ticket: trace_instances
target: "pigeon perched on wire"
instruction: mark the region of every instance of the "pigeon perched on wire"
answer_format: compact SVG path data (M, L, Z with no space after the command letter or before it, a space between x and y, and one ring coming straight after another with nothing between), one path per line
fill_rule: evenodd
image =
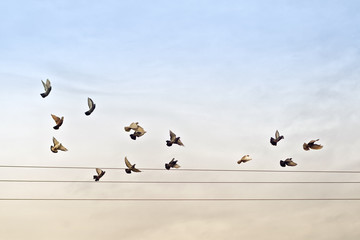
M165 163L165 168L168 170L170 170L170 168L180 168L180 165L177 164L178 160L174 160L176 159L174 157L169 163Z
M129 125L131 126L128 126L124 127L125 131L129 132L130 130L134 130L134 133L130 134L131 139L136 140L137 137L143 136L146 132L139 124L138 126L138 122L134 122Z
M284 136L281 135L281 137L278 131L277 129L275 133L275 138L271 137L270 139L270 143L275 146L276 146L278 142L282 139L284 139Z
M241 159L236 162L239 164L243 162L244 163L253 159L248 155L244 155Z
M41 80L42 83L44 87L45 92L40 94L43 98L47 97L49 94L51 90L52 89L51 84L48 78L46 81L46 83L45 83Z
M134 172L141 172L139 169L135 168L135 165L137 164L133 164L133 166L128 160L126 156L125 158L125 163L128 168L126 169L125 170L126 173L131 174L132 170Z
M311 140L310 142L306 143L303 144L303 148L306 152L307 151L311 149L316 150L322 149L323 147L322 145L314 143L317 141L319 141L319 139L315 140Z
M50 147L50 148L53 153L57 153L58 151L59 150L64 151L68 151L68 149L66 148L53 137L53 144L55 145Z
M176 137L176 135L170 130L169 129L170 136L170 140L166 140L166 145L170 147L171 146L173 145L171 144L177 144L181 146L183 146L185 145L181 142L180 137Z
M295 166L298 164L294 162L293 163L292 158L287 158L287 159L283 161L284 160L280 160L280 164L282 167L289 166Z
M100 181L99 180L105 173L106 172L100 169L101 168L96 168L97 175L93 175L93 179L96 181Z
M56 124L53 128L56 130L60 128L59 127L63 124L64 118L63 116L60 118L55 115L51 114L51 115L54 120Z
M87 116L91 114L94 110L96 106L96 105L91 98L88 98L88 104L89 110L85 112L85 116L86 114Z

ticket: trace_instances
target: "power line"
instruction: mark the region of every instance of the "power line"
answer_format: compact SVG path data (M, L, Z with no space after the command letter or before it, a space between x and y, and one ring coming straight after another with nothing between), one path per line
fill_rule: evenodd
M84 180L31 180L27 179L23 180L19 179L0 179L0 182L9 183L87 183L102 184L100 183L109 184L359 184L360 181L121 181L109 180L94 182L96 181Z
M174 169L169 171L181 171L200 172L247 172L270 173L338 173L342 174L353 173L360 173L360 171L348 170L290 170L286 169L280 170L267 170L239 169L202 169L180 168L178 169ZM81 169L86 170L98 168L110 170L125 170L125 167L95 167L73 166L47 166L25 165L22 166L18 165L0 165L0 168L22 168L45 169ZM139 168L140 170L151 171L168 171L164 168Z
M178 202L183 201L188 201L186 202L195 201L359 201L360 198L0 198L0 201L135 201L139 202L152 201L167 201L171 202L178 201Z

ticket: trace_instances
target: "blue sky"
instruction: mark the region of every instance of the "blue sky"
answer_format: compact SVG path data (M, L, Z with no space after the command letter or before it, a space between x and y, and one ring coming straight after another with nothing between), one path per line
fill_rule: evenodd
M0 70L2 111L0 129L0 165L35 165L123 167L125 155L139 167L163 167L164 163L176 157L183 168L258 169L280 169L279 160L290 157L298 163L297 170L359 170L358 145L360 89L359 74L359 2L353 1L190 1L36 1L4 1L0 3ZM278 239L354 239L359 236L358 202L302 202L178 203L174 203L44 202L2 202L0 221L6 230L0 233L4 239L40 239L53 234L51 239L91 239L101 235L116 240L120 235L125 239L162 239L164 234L170 239L240 239ZM263 198L292 197L356 197L357 185L343 185L281 186L267 185L175 186L139 185L132 189L130 185L92 184L40 184L0 183L3 197L185 197L229 197L256 197ZM293 181L320 180L357 181L358 175L258 174L218 173L150 172L129 175L108 170L103 180L144 180ZM96 171L13 169L1 168L1 179L56 179L89 180ZM148 132L134 143L122 128L137 120ZM185 147L166 147L169 128L182 137ZM304 142L318 138L325 147L319 151L304 152L301 146ZM53 135L70 150L53 155L49 148ZM41 81L51 79L53 90L46 99L39 97L43 89ZM268 141L277 128L285 137L275 149ZM65 116L64 124L58 132L52 129L54 123L49 114ZM88 96L98 105L92 115L86 118ZM236 160L249 153L254 160L237 166ZM283 228L278 225L289 221L299 228ZM121 235L130 230L133 234Z

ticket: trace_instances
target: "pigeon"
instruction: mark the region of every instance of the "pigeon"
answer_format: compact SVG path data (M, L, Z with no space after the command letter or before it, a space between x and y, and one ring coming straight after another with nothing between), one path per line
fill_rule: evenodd
M287 158L287 159L283 161L284 160L280 160L280 164L282 167L289 166L295 166L298 164L294 162L293 163L292 158Z
M250 158L249 155L244 155L241 159L236 162L239 164L243 162L245 163L246 162L252 160L251 156Z
M136 140L137 137L143 136L146 132L139 124L138 126L138 122L134 122L129 125L131 126L125 127L124 126L125 131L129 132L130 130L134 130L134 133L130 134L131 139Z
M174 160L176 159L174 157L170 162L165 164L165 168L168 170L170 170L170 168L180 168L180 167L177 163L178 160Z
M97 175L94 175L93 178L95 181L99 181L99 180L105 173L106 172L100 169L101 168L96 168Z
M278 142L282 139L284 139L284 136L280 136L280 135L278 131L279 130L276 130L275 135L275 140L272 136L270 139L270 143L275 146L277 145L277 141Z
M60 128L59 127L63 124L64 118L63 116L60 118L55 115L51 114L51 115L54 120L56 124L56 126L52 127L56 130Z
M170 135L170 140L166 140L166 145L170 147L171 146L173 145L171 144L177 144L181 146L183 146L185 145L181 142L180 137L176 137L176 135L170 130L169 129Z
M60 150L63 151L68 151L64 146L55 139L55 137L53 137L53 144L55 145L50 147L50 148L53 153L57 153L59 149Z
M306 143L303 144L303 148L306 152L307 151L311 149L316 150L322 149L323 147L322 145L316 144L314 143L317 141L319 141L319 139L315 140L311 140L310 142Z
M91 114L94 110L96 106L96 105L93 101L92 99L88 98L88 102L89 110L84 113L87 115L87 116Z
M128 168L126 169L125 170L126 173L131 174L131 171L136 172L141 172L139 169L135 168L135 165L137 164L131 165L131 164L128 160L126 156L125 158L125 163Z
M41 80L45 90L45 92L40 94L43 98L47 97L49 94L51 90L52 89L51 84L48 78L46 81L46 83L45 83Z

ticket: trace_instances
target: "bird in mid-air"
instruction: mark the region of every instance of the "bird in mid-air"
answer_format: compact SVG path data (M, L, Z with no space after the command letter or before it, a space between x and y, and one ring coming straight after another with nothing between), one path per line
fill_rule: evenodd
M48 78L46 81L46 83L45 83L41 80L44 87L45 92L40 94L43 98L47 97L49 94L51 90L52 89L51 84Z
M68 151L68 149L67 149L60 143L54 138L56 137L53 137L53 144L55 145L50 147L50 148L53 153L57 153L58 151L59 150L64 151Z
M88 104L89 110L84 113L87 115L87 116L91 114L94 110L96 106L96 105L93 101L92 99L88 98Z
M271 137L270 139L270 143L275 146L276 146L278 142L282 139L284 139L284 136L281 135L281 137L278 131L277 129L275 133L275 138Z
M100 181L99 180L105 173L106 172L100 169L101 168L96 168L97 175L93 175L93 179L96 181Z
M176 159L174 157L169 163L165 163L165 168L168 170L170 170L170 168L180 168L180 165L177 164L178 160L174 160Z
M176 137L176 135L170 130L169 129L170 136L170 140L166 140L166 145L170 147L171 146L173 145L171 144L177 144L181 146L183 146L185 145L181 142L180 137Z
M129 125L131 126L128 126L124 127L125 131L129 132L130 130L134 130L134 133L130 134L131 139L136 140L137 137L139 137L143 136L146 132L139 124L138 126L138 122L134 122Z
M241 159L236 162L239 164L243 162L244 163L253 159L248 155L244 155Z
M135 168L135 165L137 164L133 164L133 166L128 160L126 156L125 159L125 163L128 168L126 169L125 170L126 173L130 174L132 172L130 171L137 172L141 172L139 169Z
M293 163L292 158L287 158L287 159L283 161L284 160L280 160L280 164L282 167L289 166L295 166L298 164L294 162Z
M53 128L56 130L60 128L59 127L63 124L64 118L63 116L60 118L55 115L51 114L51 115L54 120L56 124Z
M306 152L307 151L311 149L316 150L322 149L323 147L322 145L314 143L317 141L319 141L319 139L315 140L311 140L310 142L306 143L303 144L303 148Z

